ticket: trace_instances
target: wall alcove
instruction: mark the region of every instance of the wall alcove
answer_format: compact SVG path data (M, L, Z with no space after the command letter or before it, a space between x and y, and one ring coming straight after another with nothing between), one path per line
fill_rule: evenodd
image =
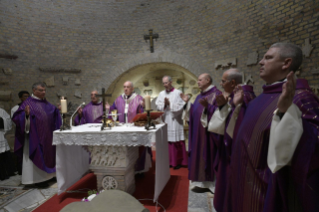
M122 74L115 80L112 83L108 88L106 92L108 93L112 93L112 96L108 100L110 104L113 103L116 98L123 93L123 84L127 81L133 82L134 86L135 92L143 96L150 95L153 101L164 88L162 84L162 77L166 75L171 76L173 81L172 85L177 89L192 96L191 101L194 101L194 97L196 97L199 92L197 84L197 77L192 73L188 70L178 65L172 63L162 62L157 62L155 63L151 63L139 65L132 68L128 70Z

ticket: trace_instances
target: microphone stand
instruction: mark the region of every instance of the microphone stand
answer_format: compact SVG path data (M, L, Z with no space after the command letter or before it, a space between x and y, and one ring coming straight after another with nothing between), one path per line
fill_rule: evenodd
M84 102L80 104L72 115L70 119L70 127L71 131L73 126L72 125L72 119L73 117L77 112L79 108L85 105L85 102Z

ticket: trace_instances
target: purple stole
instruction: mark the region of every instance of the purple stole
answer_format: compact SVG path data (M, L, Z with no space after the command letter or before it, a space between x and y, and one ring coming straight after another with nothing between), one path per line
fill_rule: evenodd
M218 147L217 154L215 160L218 165L217 166L216 177L217 181L216 182L214 202L214 206L217 211L223 211L224 204L224 200L226 195L226 189L229 182L229 178L230 160L232 148L233 144L232 145L233 140L226 132L227 127L235 109L235 105L233 103L233 99L234 93L231 93L230 98L231 98L229 102L231 106L232 110L229 114L226 120L225 130L223 140ZM246 108L249 102L256 97L253 90L253 87L249 85L242 85L244 93L244 100L241 108ZM234 135L237 135L238 127L234 129ZM239 118L241 118L243 114L239 114Z
M128 118L128 122L131 122L136 115L136 114L141 113L145 112L144 111L143 107L140 104L141 101L143 101L143 97L139 95L135 95L137 96L130 101L127 114ZM119 114L120 114L118 117L119 122L125 123L125 114L124 116L125 108L125 101L122 95L120 95L115 101L111 107L110 110L111 111L115 109L117 109Z
M83 109L82 114L82 118L79 117L79 115L76 116L74 120L75 125L79 125L89 123L102 123L103 115L103 102L97 103L98 104L93 104L91 101L90 103L86 105Z
M319 211L319 147L318 136L319 116L319 99L313 94L308 85L306 80L298 79L294 98L294 102L302 112L303 126L304 131L295 152L290 166L286 166L274 174L269 169L267 163L268 146L270 133L270 126L274 112L277 107L278 99L282 91L282 83L272 85L263 87L263 93L254 100L250 102L246 110L246 114L243 118L235 141L231 158L231 164L230 169L231 173L229 186L224 205L224 211L248 212L253 211L273 212L278 211L283 212L292 210L299 203L304 211Z
M52 144L53 135L53 131L59 129L62 123L61 120L61 116L59 111L56 107L45 100L40 100L31 97L27 98L15 113L12 119L16 125L15 141L14 150L18 157L22 158L23 154L23 149L25 138L25 113L24 109L28 104L30 107L30 114L29 118L30 120L29 143L29 157L38 168L48 173L52 173L55 172L55 168L56 148Z
M218 135L208 132L207 129L202 126L200 119L204 108L199 102L199 100L206 97L210 105L208 109L208 119L210 119L214 111L217 107L216 100L217 95L222 94L215 86L209 90L198 95L194 102L191 106L190 110L189 129L189 158L188 162L189 174L189 179L193 181L214 181L213 160L216 150L215 144L214 140L218 139L220 137Z

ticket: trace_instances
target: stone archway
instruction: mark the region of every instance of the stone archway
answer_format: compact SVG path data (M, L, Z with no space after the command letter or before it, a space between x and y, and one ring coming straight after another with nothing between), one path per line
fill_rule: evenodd
M172 77L173 83L172 83L175 88L180 90L185 93L191 94L193 96L191 100L194 100L194 96L196 96L199 92L197 85L197 77L192 73L188 70L178 65L172 63L162 62L156 62L152 63L149 63L136 66L126 71L119 76L112 83L107 89L107 93L112 93L112 97L108 100L111 104L117 97L123 93L123 85L125 81L130 81L134 83L135 92L143 96L150 95L152 99L156 98L159 92L163 90L162 81L162 76L168 75Z

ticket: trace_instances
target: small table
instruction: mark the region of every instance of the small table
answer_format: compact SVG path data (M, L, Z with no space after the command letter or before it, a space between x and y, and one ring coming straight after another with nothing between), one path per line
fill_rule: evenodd
M143 127L129 126L117 126L100 132L101 124L86 124L74 127L70 130L61 131L57 130L53 132L53 145L56 145L56 164L58 188L59 195L76 182L90 169L94 171L97 176L98 184L98 190L103 184L111 188L115 188L126 191L133 194L135 188L134 173L134 165L138 155L138 146L143 146L150 147L155 144L157 155L161 156L156 158L155 188L153 200L155 202L164 188L170 177L169 164L167 133L167 124L162 124L156 125L156 129L146 131ZM90 158L92 163L90 165Z

